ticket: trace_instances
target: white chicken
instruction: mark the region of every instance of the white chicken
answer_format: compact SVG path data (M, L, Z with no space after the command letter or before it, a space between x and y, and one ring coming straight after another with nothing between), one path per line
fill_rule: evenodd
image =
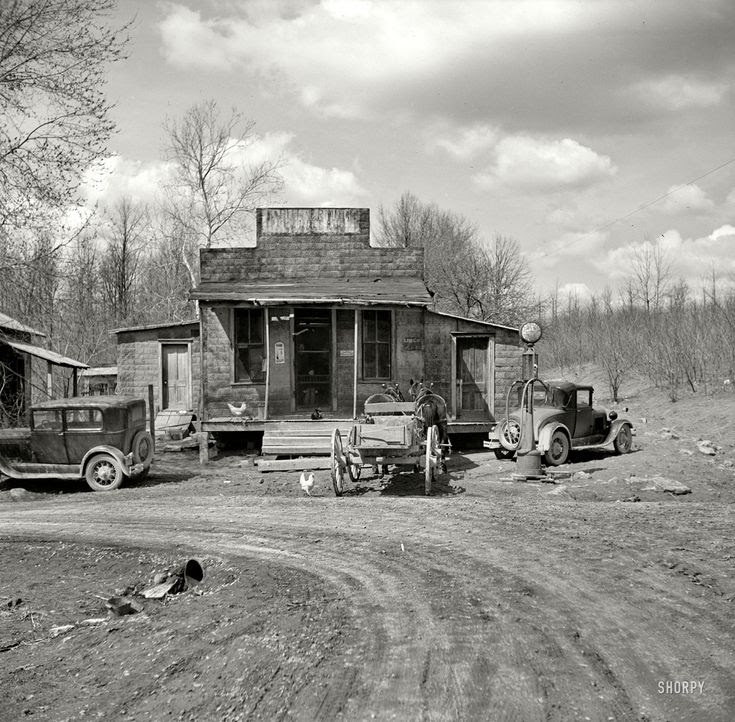
M314 485L314 474L309 472L308 479L305 471L302 471L300 479L300 485L303 490L307 495L311 496L311 490Z
M227 405L231 414L234 416L244 416L246 409L246 403L243 401L240 407L238 407L228 402L227 401Z

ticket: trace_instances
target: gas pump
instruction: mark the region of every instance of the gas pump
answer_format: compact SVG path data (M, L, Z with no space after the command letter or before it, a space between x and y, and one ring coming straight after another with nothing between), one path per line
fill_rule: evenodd
M521 396L519 443L516 455L516 472L514 476L528 479L543 476L541 463L542 455L537 448L537 440L535 434L533 399L534 395L534 387L537 382L544 384L538 378L538 369L537 356L534 345L542 337L542 330L539 324L535 322L526 322L520 328L520 336L525 345L522 357L522 378L523 390Z

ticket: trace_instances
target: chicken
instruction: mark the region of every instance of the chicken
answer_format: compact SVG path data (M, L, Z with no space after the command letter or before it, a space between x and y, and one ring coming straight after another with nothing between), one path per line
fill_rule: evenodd
M228 402L227 405L231 414L235 416L243 416L246 410L246 403L242 402L241 406L239 407L233 405Z
M300 479L300 485L307 495L311 496L311 490L314 485L314 474L309 472L308 479L306 475L306 471L302 471Z

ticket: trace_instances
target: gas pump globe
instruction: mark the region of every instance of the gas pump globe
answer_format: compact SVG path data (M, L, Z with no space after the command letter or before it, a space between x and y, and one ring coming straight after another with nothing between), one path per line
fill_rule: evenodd
M542 338L542 330L540 326L537 322L525 322L520 328L520 336L522 341L527 345L522 357L522 376L523 380L534 379L537 375L537 355L534 348L534 344Z

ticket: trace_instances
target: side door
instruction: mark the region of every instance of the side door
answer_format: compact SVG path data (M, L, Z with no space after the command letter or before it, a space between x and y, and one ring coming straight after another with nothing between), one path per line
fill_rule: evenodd
M88 450L94 446L108 442L102 435L103 421L103 415L101 409L91 408L72 408L64 410L65 420L65 437L68 462L73 464L80 463Z
M191 406L189 388L189 344L169 344L161 344L162 384L162 409L188 410Z
M63 420L62 411L58 409L37 409L32 411L32 420L31 443L34 461L47 464L67 464L68 460L64 436Z
M457 416L465 420L483 420L488 418L489 411L487 398L488 362L488 338L474 337L472 338L458 338L457 343Z
M592 393L590 389L576 389L576 421L573 433L573 438L581 438L589 436L593 433L593 426L591 397Z

